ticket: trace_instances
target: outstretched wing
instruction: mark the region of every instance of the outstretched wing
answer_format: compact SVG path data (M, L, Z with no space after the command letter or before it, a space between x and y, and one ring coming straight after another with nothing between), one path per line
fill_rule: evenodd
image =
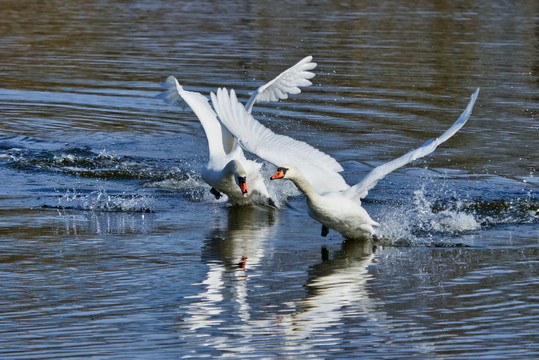
M316 191L320 193L345 190L349 187L338 172L344 170L335 159L306 143L286 136L276 134L256 120L247 111L238 101L234 90L228 91L222 88L217 90L217 95L211 94L212 102L221 122L238 140L240 144L244 149L277 166L288 164L297 166Z
M185 100L180 96L180 92L184 90L180 85L177 80L174 76L170 76L160 85L168 90L157 95L156 97L162 99L167 104L180 107L183 111L189 108L189 106Z
M227 129L222 127L209 103L209 99L197 92L185 91L174 76L169 76L161 85L169 90L157 95L157 97L163 99L166 103L180 107L184 109L190 108L196 115L203 127L208 141L210 156L224 153L229 153L234 147L234 139Z
M252 95L245 106L248 113L250 113L255 102L261 102L276 101L288 98L288 94L297 94L301 92L299 86L309 86L312 84L308 79L314 78L315 74L309 71L314 69L317 65L316 63L312 62L312 56L307 56L295 65L283 72L275 78L257 89Z
M351 198L363 198L367 195L369 190L375 186L377 182L388 174L397 169L417 159L425 156L431 153L441 144L450 138L466 123L470 116L479 92L479 87L472 95L469 103L467 107L455 123L438 138L427 141L424 145L417 149L413 150L398 158L375 168L361 181L349 189L347 195Z

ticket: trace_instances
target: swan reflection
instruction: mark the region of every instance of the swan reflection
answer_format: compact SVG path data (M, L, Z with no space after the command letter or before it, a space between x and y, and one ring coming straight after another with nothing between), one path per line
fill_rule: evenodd
M225 218L216 216L216 223L206 237L202 251L202 260L208 267L204 280L196 285L202 286L202 291L196 295L188 298L192 301L188 307L186 323L191 330L212 327L227 321L239 321L246 324L251 318L248 297L248 287L249 275L258 267L266 252L270 251L264 242L275 234L273 227L276 221L273 208L247 207L228 207ZM230 301L233 305L235 315L220 316L224 311L224 307L230 308Z
M272 249L280 243L274 239L277 234L275 214L272 209L248 208L228 208L225 215L215 216L216 221L209 230L200 254L207 269L197 277L202 280L192 286L196 291L194 295L183 298L184 304L180 309L182 320L179 331L182 341L198 344L195 352L215 356L252 353L264 349L264 342L281 341L279 354L284 358L303 358L307 354L311 359L325 358L325 353L319 349L322 344L346 344L358 334L368 341L384 343L390 342L401 336L398 328L404 326L418 330L417 326L411 322L397 324L386 312L384 303L370 292L369 283L374 280L369 268L377 260L377 251L370 240L357 241L345 240L338 249L323 250L320 261L306 269L302 267L302 262L285 262L295 257L294 253L304 251L312 254L313 247L308 244L290 249ZM350 320L354 322L354 334L348 332Z
M306 297L297 303L298 311L290 318L292 334L307 338L311 332L317 332L343 323L345 317L353 313L356 318L361 317L367 320L377 321L383 314L376 310L376 301L371 298L367 286L368 281L372 279L372 275L368 273L368 268L375 260L375 248L371 240L345 240L342 244L341 249L331 255L326 248L322 248L322 262L311 267L309 273L310 279L306 285L307 293Z
M377 247L369 240L345 240L342 244L341 249L332 255L322 249L323 261L309 269L310 278L306 285L307 296L296 304L297 312L289 317L286 336L289 340L289 351L295 351L301 342L302 350L310 354L322 344L353 344L356 334L359 338L352 353L357 355L358 349L375 349L377 344L395 344L409 342L410 337L423 338L425 329L411 319L395 319L385 311L386 305L382 300L372 295L369 289L369 283L375 280L368 267L377 262ZM409 345L412 354L428 354L433 348L429 340ZM353 321L354 335L348 331ZM322 353L320 358L326 358Z

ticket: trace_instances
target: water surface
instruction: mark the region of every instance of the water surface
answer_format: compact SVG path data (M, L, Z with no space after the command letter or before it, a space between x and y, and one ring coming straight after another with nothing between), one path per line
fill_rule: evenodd
M454 3L436 1L404 2L287 2L279 5L262 2L173 2L169 1L13 2L1 2L0 56L0 182L0 355L4 358L148 358L165 359L218 357L267 358L463 359L537 358L539 206L536 171L539 165L537 5L534 1ZM216 201L199 175L207 156L205 137L194 114L169 107L156 98L161 81L174 74L187 89L207 94L220 86L235 88L241 98L308 54L319 64L311 87L283 102L256 105L254 115L274 130L308 142L335 157L345 168L344 178L353 185L373 167L390 160L442 133L460 114L476 87L482 88L471 118L462 130L430 156L387 176L367 196L363 205L381 225L382 242L350 242L333 231L328 238L320 238L320 225L307 217L305 201L291 185L269 183L270 191L283 205L281 210L259 207L235 207L223 200ZM269 177L275 168L264 164L264 174Z

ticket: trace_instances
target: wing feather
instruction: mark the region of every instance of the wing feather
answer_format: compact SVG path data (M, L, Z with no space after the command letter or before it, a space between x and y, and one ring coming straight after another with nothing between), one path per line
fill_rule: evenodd
M238 140L242 148L277 166L291 164L297 166L319 194L330 191L337 191L349 189L339 172L343 170L342 166L330 156L304 142L296 140L287 136L276 134L252 117L237 99L234 90L228 91L222 88L211 94L212 102L221 122Z
M169 90L156 96L162 99L168 104L178 106L185 110L189 108L195 113L203 128L207 137L210 155L218 155L223 153L228 153L232 151L234 147L234 139L230 133L226 128L222 128L220 123L217 119L217 116L211 107L206 97L199 93L184 90L177 80L174 76L169 76L161 85Z
M397 169L419 158L421 158L431 153L441 144L453 136L468 121L479 92L479 87L472 95L469 103L464 111L453 125L439 137L435 139L431 139L419 148L415 149L396 159L374 168L370 173L357 184L351 187L348 191L349 198L363 198L367 195L369 190L373 188L379 180L383 178L388 174Z
M312 56L307 56L296 64L290 68L281 73L277 77L255 90L246 105L246 109L250 113L255 102L263 102L276 101L288 98L288 94L297 94L301 92L300 86L303 87L312 85L311 81L308 80L316 75L309 70L312 70L318 65L312 61Z
M180 91L183 89L174 76L170 76L160 85L168 90L157 95L156 97L161 99L167 104L180 107L183 111L189 108L189 106L185 100L180 96Z

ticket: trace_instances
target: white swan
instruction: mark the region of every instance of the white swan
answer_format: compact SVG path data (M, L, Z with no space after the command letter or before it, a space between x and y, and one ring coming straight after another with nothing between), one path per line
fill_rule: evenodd
M353 186L348 186L339 173L342 169L334 159L304 143L282 135L277 135L253 118L238 102L233 90L229 93L224 89L219 89L217 95L211 94L213 104L221 121L238 140L243 148L276 165L289 164L279 167L276 174L270 179L290 179L306 195L310 216L322 224L322 236L326 236L331 228L348 238L357 238L375 234L373 226L378 225L361 206L361 200L378 181L391 172L434 151L436 147L450 138L464 125L470 116L479 91L479 87L471 97L469 104L456 122L438 138L429 140L422 146L394 160L375 168L360 182Z
M218 200L223 192L234 202L244 203L261 196L267 200L269 204L274 204L270 197L259 171L261 164L246 159L242 150L229 132L218 120L206 97L196 92L186 91L173 76L169 76L163 85L173 89L165 94L172 92L177 94L178 98L192 109L198 118L205 132L208 144L209 154L209 159L202 169L201 175L204 181L212 187L211 192ZM247 178L249 182L250 192L247 187Z
M209 104L208 99L199 93L184 90L174 76L169 76L162 85L169 90L157 95L167 103L178 106L183 109L190 107L201 122L207 138L209 151L209 159L202 170L202 179L212 187L210 191L218 200L223 192L234 202L239 203L251 202L256 198L263 197L271 206L276 206L269 194L260 174L261 164L246 159L242 150L237 144L228 130L219 122L215 113ZM266 84L260 87L253 93L246 106L248 112L250 113L255 102L274 101L288 98L288 93L296 94L301 92L299 86L311 86L310 78L314 77L314 73L308 71L316 68L316 63L311 62L313 56L307 56L295 65L288 69ZM247 181L251 190L248 190Z

